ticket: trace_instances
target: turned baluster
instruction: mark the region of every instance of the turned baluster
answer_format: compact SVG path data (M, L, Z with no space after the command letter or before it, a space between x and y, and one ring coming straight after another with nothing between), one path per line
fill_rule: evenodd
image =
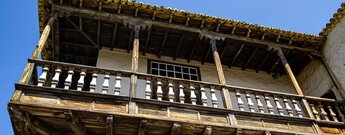
M185 96L183 88L184 86L183 87L182 83L180 83L179 88L179 97L180 103L185 103Z
M298 117L303 117L301 108L298 106L297 101L293 98L292 97L292 102L296 111Z
M236 89L235 92L236 92L237 102L238 106L240 111L244 111L244 103L241 97L241 95L240 90Z
M73 68L70 68L68 72L68 75L66 79L65 80L64 86L65 85L64 89L69 89L71 85L72 81L72 77L74 73Z
M322 104L320 102L319 104L319 108L321 112L322 115L326 121L329 121L329 118L327 113L324 109Z
M58 84L61 72L62 72L61 69L62 68L58 66L55 71L55 74L53 78L52 79L51 86L52 88L56 88Z
M335 105L335 108L338 113L339 117L342 121L343 122L345 122L345 117L342 112L338 105Z
M84 80L86 75L85 70L82 70L80 74L80 77L78 81L77 87L77 91L82 91L82 89L84 85Z
M162 84L161 79L157 79L157 98L158 100L162 100L163 96Z
M264 113L264 107L260 99L260 96L256 94L255 93L255 98L257 102L258 109L260 113Z
M215 89L215 87L214 86L210 86L211 99L213 107L218 107L218 100L216 96Z
M289 116L293 116L293 110L288 101L287 97L283 97L283 101L285 105L285 107Z
M311 108L315 118L318 120L320 120L320 117L318 111L316 109L314 104L310 104Z
M50 69L46 66L45 65L42 69L42 73L39 78L38 81L37 87L38 86L43 86L47 78L47 73L49 70Z
M327 107L330 113L330 115L335 122L338 122L337 116L334 112L331 106L328 105Z
M92 77L92 81L90 83L90 92L95 92L97 83L97 79L98 75L97 72L93 72Z
M114 91L114 95L120 95L121 83L121 81L122 77L121 79L122 74L121 73L117 73L116 75L115 82Z
M269 96L270 95L264 94L264 99L265 97L266 104L268 111L268 113L273 114L274 114L274 110L273 105L272 106Z
M274 101L275 101L278 112L280 115L284 115L283 108L279 101L279 98L276 96L274 96Z
M108 94L109 84L109 82L110 78L109 73L105 73L104 80L102 87L102 94Z
M145 96L146 99L151 99L152 97L151 80L150 82L151 77L150 79L150 77L146 77L146 81Z
M196 105L197 99L196 97L194 84L191 83L190 85L190 89L189 87L191 93L190 98L193 105Z
M251 112L255 112L254 107L254 103L253 103L249 92L246 92L245 96L246 96L248 107Z
M200 87L201 94L201 98L203 106L208 106L207 103L207 97L205 91L204 84L201 84Z
M170 102L174 102L175 96L174 92L174 88L173 81L169 80L168 83L168 97Z

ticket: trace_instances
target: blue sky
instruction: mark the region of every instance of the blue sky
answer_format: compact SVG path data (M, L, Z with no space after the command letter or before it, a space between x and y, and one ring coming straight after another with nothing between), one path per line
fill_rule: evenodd
M202 13L212 16L216 16L225 18L234 19L240 21L284 29L313 34L318 34L340 6L343 1L337 0L326 1L326 0L254 0L179 0L136 0L138 1L180 9L187 11ZM0 9L0 15L2 18L0 22L1 51L0 56L1 63L0 96L0 122L2 135L9 135L13 134L12 128L6 106L9 101L14 90L14 83L18 82L27 60L31 55L38 40L39 36L37 5L37 0L4 0Z

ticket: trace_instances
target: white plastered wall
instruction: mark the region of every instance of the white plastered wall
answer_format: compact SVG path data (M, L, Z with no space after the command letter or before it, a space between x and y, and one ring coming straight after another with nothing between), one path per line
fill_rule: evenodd
M328 34L325 46L324 47L323 51L326 61L329 65L332 71L344 89L345 87L345 18L343 18L329 34Z
M230 69L224 66L223 68L226 80L228 85L231 85L243 87L259 89L289 93L296 93L292 84L288 76L285 75L276 80L269 74L261 72L257 73L253 71L243 71L239 69ZM156 55L146 54L146 56L140 55L139 60L139 65L138 72L147 73L147 61L148 59L179 64L190 65L199 67L202 81L210 82L214 83L218 83L216 68L214 64L207 63L203 65L197 61L191 61L189 64L186 60L178 59L174 62L172 57L164 57L158 58ZM103 49L99 51L99 56L97 62L97 67L111 68L115 69L130 70L131 68L131 53L127 53L123 50L117 50L111 51L107 48L103 48Z

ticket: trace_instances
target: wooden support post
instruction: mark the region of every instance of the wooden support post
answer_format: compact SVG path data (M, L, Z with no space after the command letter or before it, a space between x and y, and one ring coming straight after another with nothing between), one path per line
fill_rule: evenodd
M137 25L134 29L134 38L133 45L132 60L132 64L131 69L133 73L136 73L138 69L139 50L139 33L140 27L137 27ZM131 75L131 80L130 84L131 82L130 89L130 97L135 97L136 91L135 93L136 87L137 76L135 75Z
M79 119L71 112L73 111L68 110L70 111L67 111L64 113L67 124L74 132L77 135L83 135L87 134L86 131L86 130L82 123L80 123Z
M216 39L210 39L210 42L212 50L213 58L216 66L217 72L218 80L221 85L226 85L226 82L221 62L218 51L217 50L216 43ZM222 88L222 95L223 101L225 105L225 108L232 109L232 106L230 97L228 89L224 88Z
M149 121L145 120L141 120L139 127L138 134L139 135L145 135L145 134L147 127L147 122Z
M171 129L171 135L179 135L180 133L180 129L181 125L177 122L174 122Z
M297 94L300 95L304 95L295 77L295 76L292 71L288 62L287 63L287 59L285 57L281 48L276 48L277 54L279 56L282 63L292 82L295 88Z
M297 94L303 96L304 96L304 95L294 75L288 63L286 58L285 57L281 48L275 48L275 51L277 51L277 55L279 56L284 67L289 76L292 81L295 88ZM305 98L302 98L302 103L307 113L307 114L310 118L314 118L314 117L308 102L307 102Z
M51 31L52 26L54 22L55 18L57 18L57 13L53 14L52 15L44 29L33 53L31 57L31 59L37 59L41 53L43 49ZM30 80L31 76L35 66L34 65L36 64L32 63L28 63L25 68L21 77L19 81L19 84L27 84ZM21 96L22 92L21 90L16 90L13 95L11 99L11 101L16 101L20 99L20 94Z
M114 128L113 127L113 115L108 115L106 118L106 135L113 135Z

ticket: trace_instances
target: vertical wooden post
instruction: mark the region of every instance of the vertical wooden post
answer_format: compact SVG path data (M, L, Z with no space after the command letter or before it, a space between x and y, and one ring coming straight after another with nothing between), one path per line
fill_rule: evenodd
M132 58L132 64L131 69L133 73L136 73L138 69L138 65L139 51L139 33L140 27L136 26L135 25L134 32L135 32L134 35L133 47ZM130 91L130 97L135 97L136 93L136 86L137 76L133 74L132 76L131 74Z
M140 26L135 26L134 29L134 39L133 43L132 60L132 64L131 69L133 74L131 75L130 82L130 89L129 93L130 99L129 104L128 113L132 114L137 113L137 107L135 102L131 101L131 98L136 97L137 78L138 77L134 74L137 72L138 68L139 50L139 36Z
M304 95L294 75L288 63L286 58L285 57L281 48L275 48L275 51L277 51L277 54L280 58L285 69L293 83L294 86L297 94L303 96L304 96ZM314 117L308 102L307 102L305 98L301 98L303 99L301 100L304 107L307 112L307 115L311 118L313 119Z
M52 26L54 22L55 18L57 18L57 13L53 14L52 15L48 22L43 31L36 47L31 57L31 59L37 59L42 51L51 31ZM34 67L34 63L28 63L26 66L20 79L19 84L26 84L30 81L31 75L33 71ZM11 99L12 101L15 100L19 100L20 96L22 93L22 91L20 90L16 90L13 95Z
M211 38L210 41L213 56L217 71L218 80L221 85L226 85L225 77L224 75L222 66L218 51L217 52L216 44L216 40L215 38ZM232 105L228 89L224 88L222 88L223 102L224 102L225 108L232 109Z

